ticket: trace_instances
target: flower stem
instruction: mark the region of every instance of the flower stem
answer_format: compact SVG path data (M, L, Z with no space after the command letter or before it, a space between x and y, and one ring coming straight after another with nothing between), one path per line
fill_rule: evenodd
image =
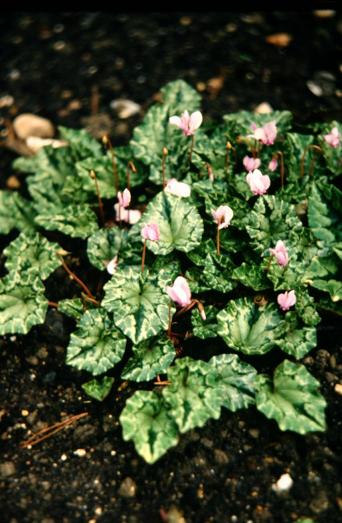
M116 194L119 190L119 180L117 164L115 152L110 139L108 135L104 135L102 139L103 143L107 146L108 151L110 152L112 163L114 181L114 185L116 192Z
M166 184L166 176L165 172L166 162L166 158L168 154L168 149L165 147L163 147L162 152L162 176L163 188L165 188ZM191 159L190 160L191 162Z
M141 269L142 274L144 271L145 264L146 250L146 240L145 238L144 242L142 254Z
M171 304L169 301L168 310L168 327L167 334L169 338L171 338L172 326L172 321L171 308Z
M131 181L130 174L131 172L135 174L137 173L137 170L132 160L130 160L127 165L126 172L126 181L127 187L130 191L131 185Z
M88 297L92 300L97 301L85 283L78 277L71 270L67 265L64 260L60 255L59 258L65 271L69 274L70 278L76 281L79 285L85 292Z
M100 194L98 182L96 174L94 170L91 170L89 173L90 177L94 180L95 184L96 194L97 194L98 202L100 217L103 226L105 224L104 209L102 199Z
M217 255L220 256L220 231L219 226L217 226L216 243L217 251Z
M191 165L192 159L192 155L194 147L195 141L195 135L192 135L191 140L190 148L189 153L189 162Z
M284 156L282 152L281 151L277 151L277 156L280 160L280 173L281 187L283 190L284 186L285 179L284 164Z

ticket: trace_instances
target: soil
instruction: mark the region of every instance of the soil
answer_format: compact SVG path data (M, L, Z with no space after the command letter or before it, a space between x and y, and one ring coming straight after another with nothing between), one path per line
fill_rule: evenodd
M341 398L334 388L342 379L342 365L340 353L341 327L332 316L324 316L318 328L318 346L303 362L321 384L327 403L328 431L304 436L282 431L254 409L233 414L225 410L220 420L183 435L179 444L154 465L148 465L136 454L132 444L123 442L118 417L132 389L122 387L118 379L110 396L102 403L88 400L80 387L89 377L65 365L65 351L74 322L50 309L45 325L34 328L27 336L9 336L1 338L0 413L0 493L1 521L5 523L111 523L116 522L223 523L286 523L307 517L318 523L336 523L342 519L342 491L339 468L341 461ZM292 13L257 13L205 13L115 14L82 13L8 14L0 19L2 79L0 85L0 97L12 95L15 103L2 109L4 119L25 112L32 112L50 118L55 125L80 127L94 110L90 94L95 85L100 97L99 111L106 114L111 126L114 143L124 143L140 116L119 120L109 106L115 98L129 98L146 107L160 87L170 80L182 78L203 91L205 117L215 119L222 114L242 109L251 110L266 100L273 108L291 110L298 125L340 118L340 91L336 83L339 69L337 42L342 26L337 14L323 19L310 12ZM20 443L35 432L68 416L85 412L89 414L32 448L20 448ZM61 268L47 285L51 300L63 285L73 292ZM10 165L16 154L3 149L0 161L2 188L12 171ZM271 487L283 473L290 473L294 483L288 493L278 494ZM292 40L286 48L266 43L265 37L279 32L291 34ZM1 238L1 248L13 239L13 235Z

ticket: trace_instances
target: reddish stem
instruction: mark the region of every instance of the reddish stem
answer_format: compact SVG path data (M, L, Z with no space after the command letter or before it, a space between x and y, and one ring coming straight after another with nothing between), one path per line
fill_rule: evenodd
M143 274L145 265L146 249L146 240L145 238L144 242L142 254L141 271Z

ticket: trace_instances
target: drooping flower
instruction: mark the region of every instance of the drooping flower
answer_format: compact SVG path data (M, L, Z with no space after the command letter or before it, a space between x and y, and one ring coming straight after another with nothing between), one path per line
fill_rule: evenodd
M219 230L226 228L230 225L230 222L233 217L233 211L230 207L226 205L221 205L223 206L219 206L216 210L212 210L212 215L214 219L214 220L217 224Z
M248 173L254 170L259 168L261 164L261 160L259 158L255 158L247 156L246 155L243 159L243 164Z
M180 128L185 136L192 136L202 123L203 117L200 111L195 111L190 115L188 111L184 111L181 116L171 116L169 119L169 123L176 126Z
M180 276L175 279L173 286L166 286L166 290L170 298L178 304L183 307L188 306L191 302L191 291L187 281L184 277Z
M329 145L334 148L336 148L339 146L340 142L340 134L337 127L334 127L328 134L324 135L324 139L328 145Z
M141 231L142 238L145 240L155 241L159 241L160 237L160 233L159 229L158 224L154 223L149 223L144 226Z
M131 210L126 209L122 208L118 202L114 206L115 211L116 215L116 221L123 221L133 225L139 221L141 217L141 212L138 210L133 209Z
M123 192L123 194L120 190L117 195L118 199L119 205L124 208L128 207L131 201L131 194L129 190L129 189L126 188Z
M118 264L118 256L115 256L106 266L107 272L112 275L113 275L117 268Z
M269 162L268 167L268 169L272 172L273 172L277 169L278 165L278 162L276 158L274 158Z
M275 248L270 248L269 250L271 254L271 255L275 256L277 261L278 265L282 266L286 266L288 264L289 260L288 252L284 243L282 240L278 240L276 244Z
M285 293L282 293L277 296L277 301L280 307L283 311L288 311L296 302L296 297L295 292L296 291L293 290L289 291L285 291Z
M252 130L254 131L253 136L256 140L260 141L265 145L273 145L277 135L277 129L275 121L267 122L264 126L260 127L258 127L254 122L251 126Z
M191 193L191 189L190 185L186 184L187 183L177 181L174 177L167 182L167 184L164 190L172 194L181 197L189 197Z
M254 195L261 195L265 194L270 186L270 179L268 175L263 175L260 170L256 169L252 172L249 172L246 177L246 180L250 188Z

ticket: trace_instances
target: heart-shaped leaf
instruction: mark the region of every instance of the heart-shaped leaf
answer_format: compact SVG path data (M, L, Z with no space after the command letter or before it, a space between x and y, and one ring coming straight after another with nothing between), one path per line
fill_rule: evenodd
M144 381L150 381L158 375L166 372L174 359L176 355L175 349L169 339L165 338L156 339L151 337L150 339L132 347L133 351L133 355L130 359L125 367L121 376L123 379L135 381L139 382Z
M43 209L41 213L35 218L35 223L40 226L48 230L59 231L72 237L86 238L99 229L95 213L94 213L87 204L78 205L76 204L63 207L57 206L55 207L51 206L48 210Z
M175 249L185 252L189 252L200 244L203 232L203 222L196 208L183 198L178 197L167 193L163 191L158 194L149 204L140 222L135 226L140 228L149 223L154 223L158 224L160 235L160 241L147 241L147 246L154 254L161 255L165 255L171 252Z
M102 378L96 378L87 382L82 385L82 389L85 391L88 396L99 401L103 401L109 394L111 390L114 383L114 378L106 376Z
M127 400L126 405L120 416L120 420L123 430L123 437L125 441L132 440L138 453L149 463L153 463L166 453L168 449L174 446L178 443L178 430L176 424L165 408L162 397L157 393L150 391L137 391Z
M114 367L123 357L126 345L126 340L122 335L115 327L113 321L104 309L95 309L86 311L80 320L76 331L71 336L67 351L66 363L81 370L85 370L91 373L95 376L101 374Z
M273 383L269 377L263 375L259 375L256 380L256 404L258 409L269 418L277 420L280 430L291 430L303 434L314 431L324 431L326 427L324 411L326 405L326 401L318 391L319 383L306 369L303 365L297 364L286 360L277 367L274 373Z
M257 354L263 354L271 350L275 345L275 341L280 337L284 327L281 316L275 304L269 303L264 306L259 306L246 298L241 298L229 302L227 307L220 312L217 317L218 323L218 333L224 340L228 346L244 353L252 355Z
M48 307L48 303L44 294L45 288L36 272L28 271L20 274L16 272L10 273L0 280L0 335L11 334L27 334L34 325L38 325L44 323L46 314Z
M23 232L2 252L7 258L5 266L9 272L32 270L36 271L40 278L43 280L47 279L49 276L61 263L57 255L61 247L56 243L50 242L38 233L31 233Z
M108 310L114 313L114 320L117 327L136 344L158 334L161 330L166 330L168 326L170 300L164 289L166 285L171 283L171 279L163 282L163 287L156 274L150 274L147 269L143 274L138 268L130 267L117 268L113 278L104 285L105 295L101 305Z

